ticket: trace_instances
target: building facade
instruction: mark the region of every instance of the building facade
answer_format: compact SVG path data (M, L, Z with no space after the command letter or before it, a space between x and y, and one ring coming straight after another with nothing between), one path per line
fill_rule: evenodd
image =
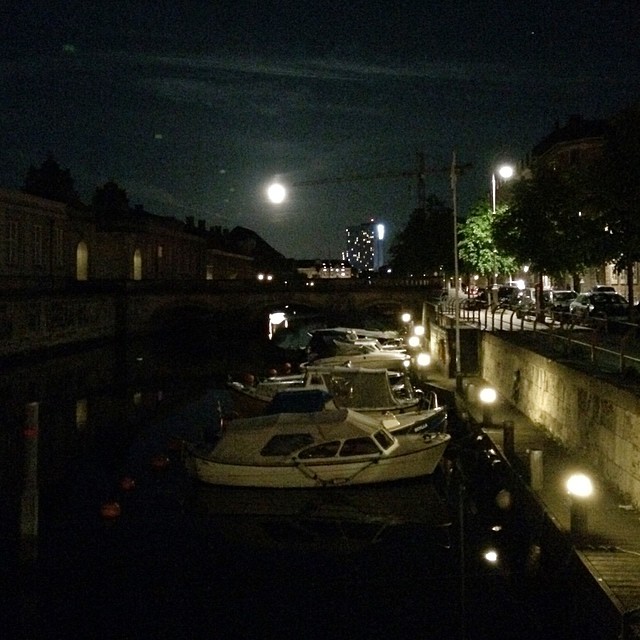
M62 288L72 282L95 281L159 281L255 278L254 258L221 248L222 232L218 229L206 229L204 223L181 222L173 218L154 215L141 210L98 215L87 208L77 208L14 190L0 189L0 289Z
M586 168L600 157L605 143L606 120L589 120L577 115L571 115L564 126L557 126L555 130L543 139L531 152L531 162L542 163L548 167L556 169L577 169ZM622 295L626 296L628 292L627 273L616 271L612 263L587 269L580 277L580 289L586 291L597 285L611 285ZM640 264L635 263L633 269L634 299L638 300L638 278L640 271Z

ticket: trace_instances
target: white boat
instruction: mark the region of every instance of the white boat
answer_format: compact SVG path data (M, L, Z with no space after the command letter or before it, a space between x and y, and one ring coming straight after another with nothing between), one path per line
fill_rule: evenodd
M422 401L422 394L413 387L409 375L404 371L399 371L362 367L322 365L312 365L304 368L304 373L269 377L262 380L246 382L230 381L229 388L244 397L249 396L267 405L279 392L294 388L321 388L331 394L339 407L350 408L365 412L405 411L417 407Z
M306 369L305 374L293 381L288 377L271 378L254 385L245 385L236 382L231 384L237 399L236 406L241 405L243 415L258 415L268 412L308 412L333 408L348 408L363 413L390 417L391 413L396 419L396 425L389 431L447 430L447 408L439 405L437 395L433 392L427 396L414 388L407 373L370 368L313 366ZM324 396L313 391L324 392Z
M306 349L309 362L311 363L317 360L335 356L355 356L383 352L406 355L406 346L396 332L386 332L340 327L317 329L310 333L310 339Z
M184 460L187 471L192 477L213 485L283 488L310 488L346 486L387 482L431 475L439 465L451 436L445 433L408 434L397 438L384 427L384 420L346 409L337 409L307 413L280 413L232 421L215 444L187 444L184 451Z
M389 370L401 371L409 369L412 363L412 359L409 354L399 351L375 350L349 354L341 354L316 358L300 365L302 369L312 366L347 366L388 369Z

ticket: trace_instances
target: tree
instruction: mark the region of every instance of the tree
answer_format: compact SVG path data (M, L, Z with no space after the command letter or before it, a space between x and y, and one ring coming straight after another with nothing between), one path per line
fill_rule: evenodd
M393 271L399 274L430 274L443 271L453 272L453 211L434 195L430 195L427 199L424 208L416 208L410 216L406 227L396 235L389 249L391 257L390 263Z
M76 206L80 205L80 199L74 188L74 182L71 177L69 169L63 170L56 161L50 152L40 167L30 166L27 172L22 192L59 202Z
M601 156L593 165L589 173L589 181L595 208L599 211L601 230L605 232L605 237L603 249L606 253L606 259L614 262L616 270L627 273L628 299L631 307L633 303L633 271L634 263L640 261L640 102L620 113L609 121L605 130L605 140Z
M494 238L494 228L496 217L486 201L480 201L472 209L464 221L460 225L459 254L470 270L487 277L491 274L508 273L517 271L517 263L513 257L497 250ZM496 213L502 212L504 208L502 205Z
M96 213L104 215L105 214L109 215L127 213L130 211L128 196L125 190L121 188L113 181L109 181L102 187L97 187L92 200L93 209Z
M578 274L586 267L600 264L603 255L601 241L600 223L597 216L584 215L589 202L574 170L566 171L540 164L533 166L531 177L524 178L513 184L509 206L497 212L494 229L496 244L499 250L514 256L518 264L528 264L532 272L538 273L538 286L541 291L543 275L559 276L565 273Z

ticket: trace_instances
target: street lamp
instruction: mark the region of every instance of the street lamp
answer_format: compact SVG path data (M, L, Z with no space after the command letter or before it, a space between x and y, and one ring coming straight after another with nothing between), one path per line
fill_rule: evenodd
M593 493L593 484L590 477L581 473L577 473L572 475L567 479L566 488L570 498L570 528L572 533L582 535L587 534L588 524L588 516L587 512L589 499Z
M497 283L497 256L494 248L494 269L493 280L492 299L493 307L494 309L498 306ZM498 176L504 181L509 179L514 175L514 170L512 166L507 164L503 164L497 170ZM492 205L492 213L495 218L496 212L496 200L497 184L496 171L494 170L492 174L491 181Z
M478 398L482 406L482 422L483 428L489 428L492 423L491 407L493 406L497 399L497 393L495 389L487 386L481 389L478 394Z
M500 178L504 181L509 179L513 177L514 171L513 166L505 164L501 166L497 169L497 173ZM495 216L496 212L496 197L497 185L496 170L492 174L492 180L491 184L492 188L492 212Z

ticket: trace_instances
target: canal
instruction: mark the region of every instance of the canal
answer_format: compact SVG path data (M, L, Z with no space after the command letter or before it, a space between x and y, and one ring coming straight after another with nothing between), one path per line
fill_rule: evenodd
M282 364L281 354L262 339L228 338L196 344L166 338L134 341L6 367L0 375L1 409L1 472L3 628L13 630L15 638L291 638L394 637L411 638L588 638L588 630L579 627L560 554L551 566L540 561L541 518L519 507L518 492L480 443L460 441L451 451L446 467L431 479L358 490L264 491L224 489L194 485L181 471L178 441L199 436L218 428L217 407L228 416L234 410L224 385L229 374L258 373Z

